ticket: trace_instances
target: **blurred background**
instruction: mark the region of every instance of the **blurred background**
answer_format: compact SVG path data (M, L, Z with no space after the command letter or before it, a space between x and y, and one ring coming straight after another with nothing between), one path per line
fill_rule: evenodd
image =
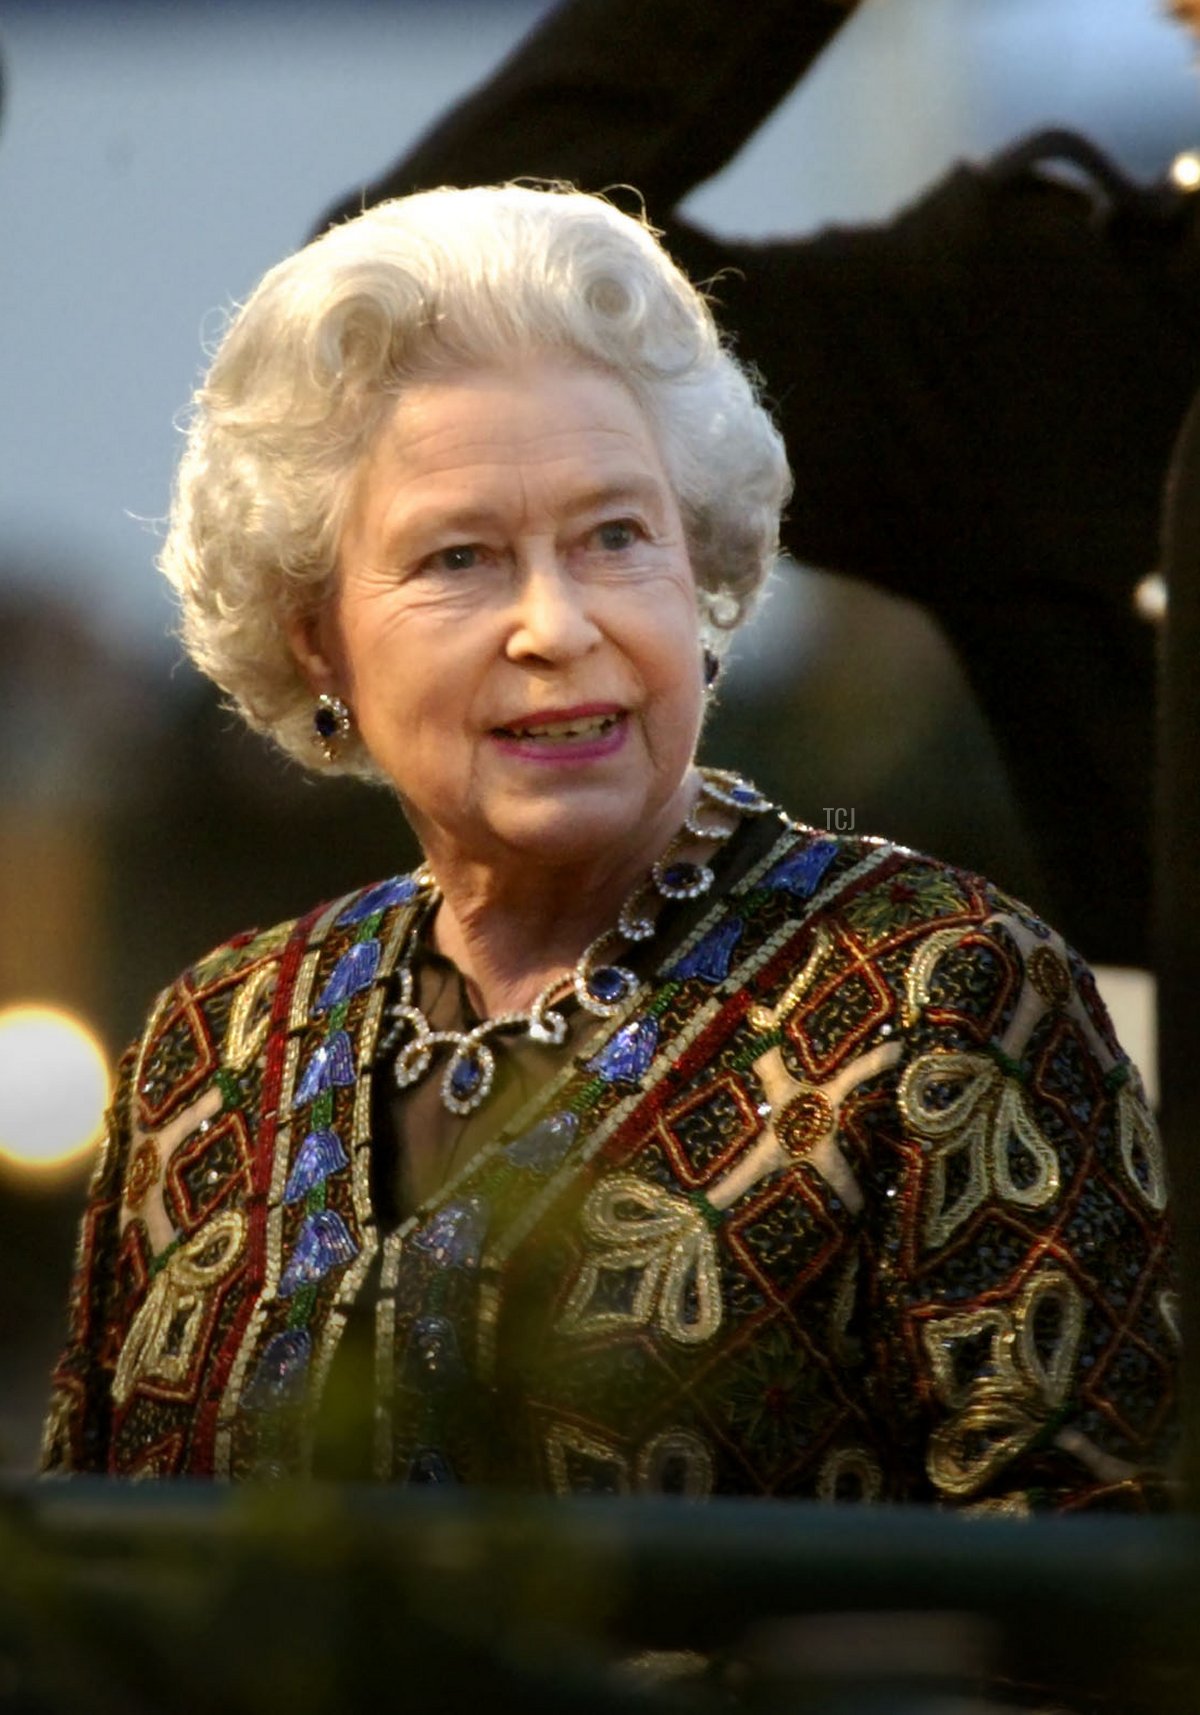
M161 986L214 942L411 863L412 845L387 796L346 783L316 783L240 730L179 654L154 559L180 437L175 426L223 313L273 261L298 245L327 204L381 170L549 8L536 0L180 0L144 4L6 0L0 11L0 683L0 1470L31 1468L47 1372L60 1336L74 1229L111 1064ZM961 156L980 155L1049 123L1083 129L1135 174L1154 179L1200 137L1200 97L1188 39L1152 0L869 0L812 76L726 173L692 197L690 212L726 234L791 232L886 215ZM822 827L832 812L988 874L1036 904L1042 892L993 746L942 638L918 610L843 578L783 567L760 622L741 645L706 746L712 760L742 768L797 814ZM1146 978L1116 973L1108 992L1145 1004Z

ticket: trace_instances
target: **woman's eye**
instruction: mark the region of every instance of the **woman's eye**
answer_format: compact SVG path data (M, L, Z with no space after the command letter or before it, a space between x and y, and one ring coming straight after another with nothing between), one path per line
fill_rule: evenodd
M440 550L429 558L428 564L435 569L456 572L470 570L479 563L479 551L477 547L465 544L452 546Z
M631 520L611 520L600 525L594 533L594 538L601 548L609 552L618 552L630 548L637 539L639 533Z

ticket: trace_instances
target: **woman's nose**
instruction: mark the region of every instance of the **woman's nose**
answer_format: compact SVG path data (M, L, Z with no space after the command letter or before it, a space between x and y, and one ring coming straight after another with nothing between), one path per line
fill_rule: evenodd
M531 559L519 568L519 579L513 606L513 623L506 648L510 659L536 658L553 663L571 659L587 653L600 638L600 631L592 615L590 593L558 555L544 554Z

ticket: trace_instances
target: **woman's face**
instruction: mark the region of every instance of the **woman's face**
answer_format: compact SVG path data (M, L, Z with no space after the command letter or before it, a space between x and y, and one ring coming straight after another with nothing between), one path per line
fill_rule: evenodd
M470 372L407 390L364 465L342 541L334 596L325 613L294 642L313 686L342 695L373 758L394 783L429 858L564 865L612 855L652 861L685 813L686 776L702 722L703 688L695 588L681 518L654 436L631 394L611 376L563 361L542 360L519 368Z

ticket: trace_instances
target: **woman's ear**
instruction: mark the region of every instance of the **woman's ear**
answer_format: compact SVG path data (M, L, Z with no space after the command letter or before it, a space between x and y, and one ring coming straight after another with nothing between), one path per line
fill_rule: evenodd
M341 688L332 646L327 634L328 623L323 613L319 611L305 615L298 614L287 617L283 622L284 634L303 677L314 695L337 694Z

